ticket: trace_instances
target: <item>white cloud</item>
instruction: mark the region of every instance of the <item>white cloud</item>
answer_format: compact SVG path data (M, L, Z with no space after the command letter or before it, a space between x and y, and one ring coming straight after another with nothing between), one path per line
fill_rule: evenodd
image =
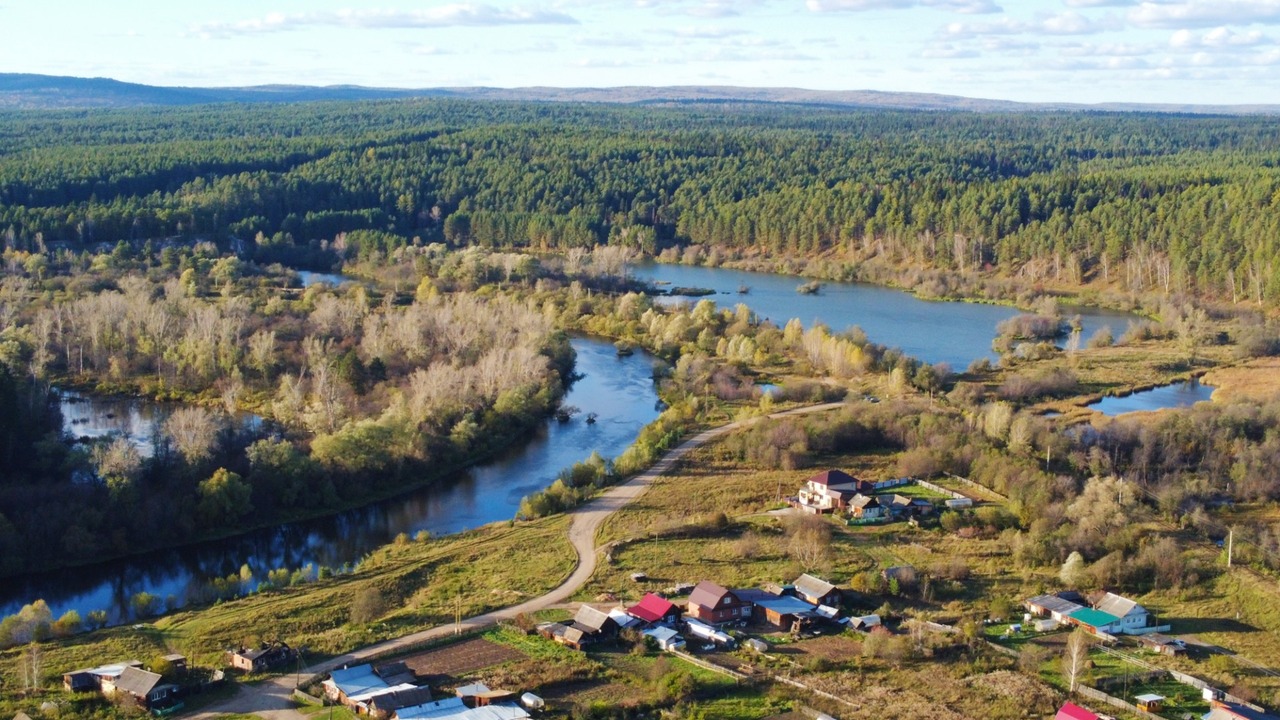
M1067 12L1058 14L1042 15L1030 20L1022 20L1006 17L987 23L971 23L957 22L947 25L944 29L944 34L953 37L983 37L993 35L1042 34L1053 35L1067 35L1092 34L1108 29L1101 22L1075 12Z
M1190 28L1259 23L1264 24L1280 24L1280 0L1180 0L1176 2L1154 2L1147 0L1127 13L1127 20L1134 25L1147 28Z
M1078 57L1138 57L1152 54L1156 49L1149 46L1118 43L1106 43L1102 44L1092 43L1069 43L1060 46L1061 54L1065 56Z
M963 14L987 14L1001 12L1002 8L992 0L807 0L806 5L811 12L863 12L877 10L903 10L918 7L925 7Z
M745 30L715 26L687 26L674 29L675 36L690 39L721 39L729 37L738 36L746 34Z
M1107 7L1131 6L1137 4L1137 0L1064 0L1064 4L1069 7L1078 8Z
M214 22L193 26L192 33L202 36L225 36L286 31L315 26L333 26L369 29L435 28L466 26L485 26L539 24L578 24L573 17L557 11L522 7L498 8L493 6L467 2L450 4L422 10L387 10L343 9L339 11L287 14L274 11L262 17L233 22Z
M1169 41L1170 46L1180 49L1245 47L1259 45L1269 40L1261 31L1238 32L1225 26L1220 26L1202 34L1185 28L1175 31Z
M959 48L949 43L943 44L925 49L920 55L925 58L952 59L974 58L980 55L977 51L971 48Z

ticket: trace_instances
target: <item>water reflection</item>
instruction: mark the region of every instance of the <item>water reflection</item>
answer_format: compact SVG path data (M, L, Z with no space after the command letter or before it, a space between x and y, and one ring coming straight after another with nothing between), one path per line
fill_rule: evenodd
M781 325L796 317L808 327L819 321L839 332L856 325L862 328L872 342L901 349L907 354L930 363L947 362L954 370L962 370L977 358L999 359L991 350L997 324L1022 312L1016 308L987 304L923 300L907 292L870 284L824 281L817 294L802 294L796 288L806 279L796 276L697 266L645 263L635 268L635 277L673 287L714 289L717 293L707 298L729 308L743 302L760 316ZM1082 338L1086 340L1102 327L1109 327L1117 337L1137 317L1130 314L1091 308L1063 308L1066 315L1081 315ZM696 302L702 298L663 298L662 302ZM750 288L749 294L737 293L742 285Z
M1086 406L1109 416L1114 416L1132 412L1188 407L1196 403L1210 400L1214 387L1202 384L1196 378L1188 381L1145 390L1121 397L1107 397Z
M91 610L106 609L116 621L126 618L130 597L142 591L182 604L198 596L208 579L238 573L246 563L258 580L275 568L296 569L308 563L336 568L353 563L402 532L412 536L422 529L433 534L450 533L513 517L523 496L550 484L559 471L597 451L608 458L618 455L632 443L641 428L657 417L657 397L652 378L652 356L640 351L620 358L611 342L577 337L571 341L577 353L576 371L583 375L569 389L564 402L579 407L583 414L564 424L550 418L530 438L482 464L423 489L383 502L318 520L278 526L223 541L205 543L67 571L7 580L0 589L0 613L9 614L36 598L46 599L56 615L73 608L84 616ZM597 414L597 422L589 425L584 418L589 413ZM137 427L155 423L155 417L143 418Z

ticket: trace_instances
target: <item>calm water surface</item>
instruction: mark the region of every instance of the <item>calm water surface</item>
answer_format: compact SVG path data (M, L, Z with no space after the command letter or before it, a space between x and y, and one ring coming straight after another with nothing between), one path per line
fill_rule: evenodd
M1193 379L1188 381L1145 390L1121 397L1106 397L1087 406L1109 416L1114 416L1132 412L1188 407L1198 402L1209 401L1214 388Z
M210 578L228 576L247 563L259 579L274 567L295 569L309 563L336 568L356 561L402 532L412 535L423 529L435 534L451 533L514 517L523 496L550 485L559 471L597 451L608 458L618 455L632 443L641 428L658 416L657 396L652 377L652 357L639 350L629 357L618 357L612 342L577 337L571 341L577 353L576 371L584 375L569 388L564 402L583 411L567 424L550 419L527 440L485 463L404 496L326 518L278 526L225 541L210 542L121 561L36 576L5 580L0 586L0 614L11 614L33 599L44 598L56 616L72 608L84 615L93 610L106 609L117 622L125 619L130 597L142 590L183 605ZM87 422L67 426L69 433L91 436L122 430L148 438L160 411L141 401L118 401L135 403L136 414L119 409L101 425ZM593 411L598 416L596 424L588 424L584 417Z
M905 291L867 284L824 281L819 293L812 295L797 293L796 286L809 280L796 276L694 266L648 263L637 266L633 274L640 279L671 283L660 287L694 287L715 289L717 294L708 298L727 308L743 302L760 316L780 326L797 317L807 328L820 321L837 332L859 325L872 342L901 349L904 353L933 364L946 362L955 370L962 370L978 358L998 359L991 347L998 323L1022 312L1012 307L973 303L923 300ZM1131 314L1088 308L1069 308L1064 315L1081 314L1084 340L1106 325L1118 337L1137 317ZM737 293L742 285L750 288L747 294ZM690 303L702 298L689 298Z

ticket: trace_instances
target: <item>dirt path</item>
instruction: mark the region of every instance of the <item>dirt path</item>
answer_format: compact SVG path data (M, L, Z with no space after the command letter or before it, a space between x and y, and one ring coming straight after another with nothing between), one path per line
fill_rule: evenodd
M648 470L609 490L571 512L569 539L578 557L577 567L561 585L547 593L519 604L466 619L460 623L463 632L489 626L566 602L594 573L598 559L595 536L604 520L643 494L654 480L671 469L685 454L715 438L755 422L755 418L703 431L668 452ZM350 664L363 662L378 656L393 654L430 640L446 637L455 633L455 625L444 625L367 646L306 668L298 674L284 675L252 685L241 686L237 694L190 717L200 720L210 720L229 713L252 713L266 718L301 720L306 717L295 710L291 697L298 677L307 678ZM844 403L827 403L771 414L772 418L821 412L842 407Z

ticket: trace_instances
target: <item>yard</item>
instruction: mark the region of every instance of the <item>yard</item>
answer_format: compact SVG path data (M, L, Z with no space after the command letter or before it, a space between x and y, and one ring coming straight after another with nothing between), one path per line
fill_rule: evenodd
M441 676L458 677L494 666L527 658L523 652L509 646L498 644L482 637L474 637L469 639L406 657L402 659L410 669L420 676Z

